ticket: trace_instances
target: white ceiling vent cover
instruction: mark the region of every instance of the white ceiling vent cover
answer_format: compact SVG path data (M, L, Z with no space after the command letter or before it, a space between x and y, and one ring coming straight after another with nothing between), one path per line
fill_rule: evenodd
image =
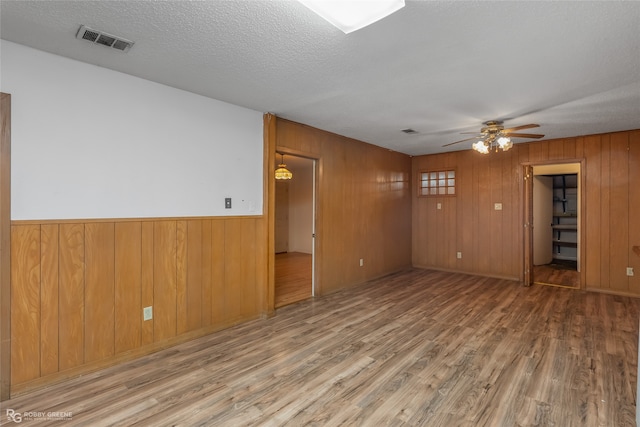
M86 40L93 43L113 48L127 53L132 46L133 46L134 42L126 39L103 32L92 29L84 25L81 25L76 35L76 38Z

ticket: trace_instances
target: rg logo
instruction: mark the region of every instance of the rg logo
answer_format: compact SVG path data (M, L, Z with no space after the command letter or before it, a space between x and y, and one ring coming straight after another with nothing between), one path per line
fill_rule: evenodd
M21 423L22 419L22 417L21 413L14 411L16 410L10 409L6 409L6 416L8 420L8 421L12 421L16 423Z

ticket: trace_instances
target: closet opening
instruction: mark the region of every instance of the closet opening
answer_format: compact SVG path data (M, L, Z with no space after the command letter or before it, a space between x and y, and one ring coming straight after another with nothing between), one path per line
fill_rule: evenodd
M539 284L576 288L580 288L580 222L581 218L580 169L580 163L543 165L533 167L533 265L532 278L534 283Z

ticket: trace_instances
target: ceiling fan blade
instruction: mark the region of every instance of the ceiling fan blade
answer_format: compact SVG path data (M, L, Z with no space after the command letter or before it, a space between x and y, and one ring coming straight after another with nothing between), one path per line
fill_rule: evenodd
M521 130L533 128L541 126L537 124L526 124L528 125L523 125L510 128L507 128L503 129L503 132L509 132L519 130Z
M450 143L443 145L443 147L445 147L456 144L467 141L477 139L477 137L471 137L473 138L469 138L465 139Z
M518 133L514 133L506 132L505 135L510 137L523 138L533 138L538 139L544 137L544 135L542 134L532 134Z

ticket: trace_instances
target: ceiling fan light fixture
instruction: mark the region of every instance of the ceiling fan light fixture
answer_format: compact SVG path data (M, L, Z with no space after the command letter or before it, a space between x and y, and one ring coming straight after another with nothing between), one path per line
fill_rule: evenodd
M498 152L500 150L507 151L513 147L513 143L512 138L533 138L537 139L545 137L543 134L520 133L519 130L534 128L541 126L537 124L529 124L517 126L505 129L501 121L496 120L484 122L479 135L471 138L467 138L451 143L442 146L445 147L474 139L478 140L472 144L472 149L486 155L492 151ZM462 132L465 133L473 133L471 132Z
M499 147L500 148L504 151L506 151L513 147L513 143L509 137L502 136L497 139L497 143Z
M405 4L404 0L297 0L302 4L346 34L353 32L380 20L402 8Z
M472 143L472 148L476 151L482 154L488 154L489 152L489 146L486 141L482 140L478 140L478 141L473 144Z

